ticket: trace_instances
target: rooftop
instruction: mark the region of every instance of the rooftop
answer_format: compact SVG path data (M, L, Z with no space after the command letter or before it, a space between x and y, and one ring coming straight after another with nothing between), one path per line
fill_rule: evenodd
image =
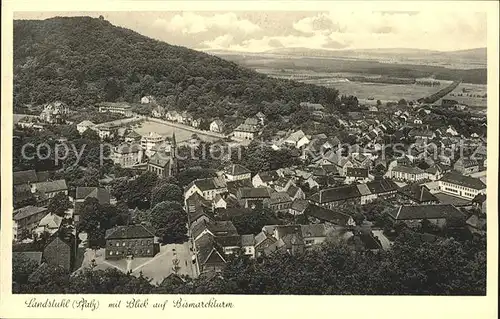
M106 240L115 239L120 239L143 238L151 238L155 237L153 232L142 225L131 225L127 226L118 226L107 231L106 232Z
M449 172L444 175L440 180L441 181L450 183L478 190L486 189L486 185L479 179L463 175L457 172Z
M390 216L396 220L412 220L433 219L437 219L453 217L462 217L463 215L455 206L448 204L444 204L440 205L403 205L396 209L389 212Z

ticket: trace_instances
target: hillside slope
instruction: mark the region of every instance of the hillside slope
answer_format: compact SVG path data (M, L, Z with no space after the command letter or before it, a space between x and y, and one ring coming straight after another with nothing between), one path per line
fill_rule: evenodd
M212 117L234 115L245 116L260 109L263 101L280 101L292 107L280 108L279 112L292 114L294 105L304 101L332 104L337 100L337 90L283 80L273 79L217 57L182 47L172 45L143 36L128 29L117 27L104 20L87 17L58 17L45 20L14 20L14 109L30 104L35 105L61 99L74 108L92 106L101 101L119 101L138 102L142 95L156 95L165 105L192 112L199 116Z

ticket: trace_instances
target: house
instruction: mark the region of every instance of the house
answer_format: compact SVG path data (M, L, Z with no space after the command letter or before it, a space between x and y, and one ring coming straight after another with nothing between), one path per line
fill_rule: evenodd
M228 192L227 186L225 180L222 178L215 177L213 178L197 179L189 184L186 189L185 194L185 199L189 198L192 194L196 192L200 195L205 199L211 201L214 199L217 194L222 194Z
M77 124L77 129L80 134L84 133L87 129L96 130L96 124L93 123L93 122L86 120L85 120Z
M432 181L435 181L441 178L443 173L443 172L440 166L438 165L433 165L425 170L426 175L427 173L426 179L428 179Z
M301 148L305 146L310 143L309 139L302 130L298 130L298 131L291 133L284 141L285 144L289 146L297 148Z
M59 266L63 268L67 271L71 271L73 258L72 257L72 250L71 245L64 240L54 235L49 243L44 247L42 257L48 265Z
M55 214L50 213L41 219L37 227L36 229L35 227L34 233L38 236L45 232L50 234L51 235L57 232L59 229L62 222L63 218Z
M193 119L191 122L191 126L195 128L199 128L200 124L201 126L202 120L201 118L195 118L197 119Z
M367 168L348 167L346 173L346 178L345 183L350 183L358 181L362 181L367 180L369 176L368 172L369 172Z
M156 151L151 157L148 162L147 167L147 171L152 172L161 177L165 177L174 176L177 171L176 160L175 156L172 152L160 151Z
M155 132L150 132L149 134L145 135L141 138L141 146L145 151L146 156L151 156L154 151L153 149L156 148L165 142L166 138L166 137L159 134Z
M210 220L204 220L195 224L197 225L192 224L191 229L191 234L192 238L196 241L204 235L209 234L214 237L220 237L237 236L238 234L237 230L231 221L217 221L208 219Z
M269 233L263 230L255 236L255 253L256 257L258 257L264 254L265 250L269 248L269 247L277 242L277 240L273 235L272 233Z
M125 168L134 166L142 162L143 155L143 151L142 147L138 144L132 144L124 143L117 146L112 149L111 157L114 163L119 165Z
M219 119L213 120L210 124L209 128L211 132L222 133L223 133L224 129L224 125L222 121Z
M233 235L229 236L215 236L214 239L217 245L221 248L225 255L228 256L233 254L237 254L241 249L241 236L237 235Z
M79 222L82 208L84 203L86 199L90 198L94 198L98 200L99 204L102 205L110 204L110 200L111 196L109 191L105 188L99 187L84 187L78 186L76 188L76 192L74 200L74 209L73 218L76 224Z
M424 171L417 167L413 167L401 165L398 165L392 169L390 175L393 179L402 181L413 182L417 182L426 179L427 175Z
M474 234L485 235L486 233L486 229L487 225L486 218L480 217L476 215L472 215L466 220L466 224L469 230Z
M304 212L307 208L309 206L309 202L307 200L303 199L297 199L293 201L290 207L289 212L290 214L295 216L304 214Z
M399 195L402 199L411 203L412 204L439 204L439 199L431 193L428 187L424 185L411 184L397 190Z
M257 118L261 126L264 126L265 125L266 117L262 112L258 112L255 116L255 118Z
M140 142L140 141L142 137L140 134L133 130L124 136L124 142L127 143L133 143Z
M311 204L305 209L304 214L311 223L324 223L331 226L341 226L346 227L355 226L355 223L352 217L346 214L336 211L325 208L314 204Z
M214 210L218 208L227 208L227 201L219 194L217 194L214 199L212 203L213 208Z
M365 184L347 185L321 190L310 197L309 202L316 205L332 209L341 205L354 205L359 204L363 205L379 197L386 198L395 196L398 188L399 188L393 181L385 179L371 181Z
M292 200L287 192L271 192L270 195L269 199L265 200L268 203L264 206L267 206L272 210L275 212L288 212L292 205Z
M270 187L278 180L280 176L278 175L277 171L268 171L264 172L260 172L253 177L252 180L252 185L257 188L258 187Z
M228 181L233 181L250 179L251 177L251 171L245 167L241 165L237 164L234 164L227 167L224 170L224 176L227 182Z
M37 227L39 223L48 213L47 208L43 207L29 206L25 206L27 207L20 208L13 211L13 234L14 240L17 240L21 235L24 230L30 233Z
M483 214L486 214L486 205L487 203L486 198L486 194L479 193L472 199L472 203L475 208L480 209Z
M13 172L13 185L29 184L38 182L38 176L35 170L27 170L23 171L19 171Z
M304 243L306 249L311 247L315 245L318 245L322 243L326 240L327 227L323 224L312 224L308 225L300 225L302 236Z
M226 263L226 257L220 246L216 244L216 242L212 235L208 234L205 234L195 241L196 251L196 259L198 263L198 267L199 273L206 273L211 271L218 272L222 271Z
M269 189L264 187L260 187L258 188L240 188L237 193L238 201L242 207L249 208L254 208L258 207L260 208L264 207L268 207L269 203L270 195Z
M142 97L140 103L143 104L155 104L156 102L155 98L153 96L150 95Z
M432 223L440 227L444 226L446 224L446 220L450 218L459 218L463 217L463 213L454 206L449 204L445 204L441 205L402 205L398 208L390 211L389 215L394 222L402 221L409 225L419 223L423 220L427 220Z
M14 185L13 188L13 203L14 209L30 205L34 205L38 203L35 196L31 191L30 185L28 184L21 184L19 185Z
M257 124L253 125L244 123L241 123L233 132L233 134L235 138L243 140L252 140L257 136L260 131L260 129L258 125Z
M55 123L57 124L64 123L67 115L69 112L69 107L65 103L58 101L46 104L45 104L41 113L39 117L42 121L49 123Z
M456 172L449 172L444 175L438 182L438 186L440 191L444 193L462 198L471 200L480 193L486 193L486 185L479 179L463 175Z
M290 184L286 190L286 191L292 200L305 199L305 194L301 188L293 184Z
M174 110L172 111L168 111L165 115L166 119L170 121L177 122L181 122L183 121L182 114L178 113L178 112Z
M459 172L464 175L469 175L476 172L479 172L479 163L477 160L469 158L465 158L461 157L463 158L458 159L453 166L453 169L458 172Z
M116 113L121 114L127 117L131 117L133 114L132 109L132 105L129 104L125 102L102 102L97 105L99 109L99 112L105 112Z
M158 251L158 246L155 242L155 237L154 233L143 225L129 225L127 226L118 226L107 230L105 238L106 242L105 253L105 259L122 259L128 256L141 257L153 257Z
M157 105L152 111L152 116L158 118L163 118L165 114L165 108L163 106L159 105Z
M255 236L252 234L247 234L245 235L241 235L241 248L243 252L243 254L249 256L252 258L256 257L255 256L255 245L256 241L255 240Z
M111 138L115 136L117 132L117 128L107 123L104 123L96 125L96 129L97 133L100 138L100 139L104 139Z
M65 180L57 180L53 181L39 182L31 184L31 189L32 193L37 193L42 194L48 199L50 199L59 193L64 193L62 194L68 195L68 188Z

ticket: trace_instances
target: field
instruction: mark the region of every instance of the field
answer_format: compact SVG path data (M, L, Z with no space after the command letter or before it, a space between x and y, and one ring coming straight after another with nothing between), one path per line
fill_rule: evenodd
M487 100L486 96L487 90L487 85L472 84L466 83L461 83L456 89L443 98L455 100L472 108L486 108L487 104Z
M138 127L134 128L134 132L135 131L142 136L147 135L151 132L155 132L163 136L170 137L175 132L177 143L182 142L186 140L190 139L194 132L165 124L149 121L145 121ZM214 141L218 139L216 138L200 134L197 134L199 138L205 141Z

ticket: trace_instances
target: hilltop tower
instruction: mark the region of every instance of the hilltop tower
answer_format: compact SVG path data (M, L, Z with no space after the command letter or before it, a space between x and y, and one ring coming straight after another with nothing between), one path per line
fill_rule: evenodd
M178 174L177 155L177 147L176 142L175 131L172 135L172 139L170 156L171 160L170 161L170 176L175 176Z

